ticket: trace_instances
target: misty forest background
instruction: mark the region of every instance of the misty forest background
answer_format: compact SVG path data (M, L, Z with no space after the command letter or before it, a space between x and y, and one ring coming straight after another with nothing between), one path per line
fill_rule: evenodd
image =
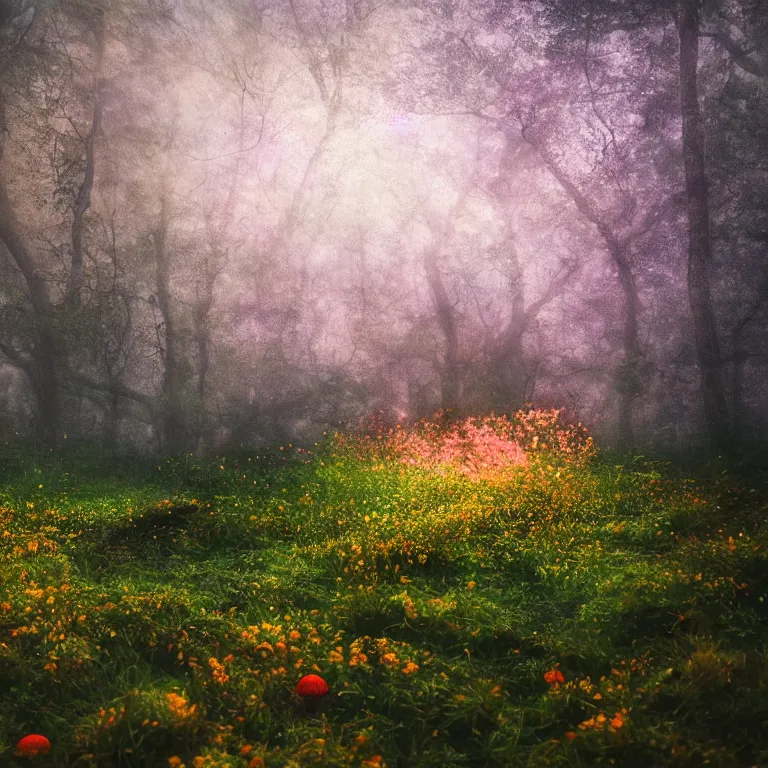
M607 444L679 451L708 443L719 450L757 447L768 420L768 10L760 0L550 0L2 0L0 18L0 438L31 434L50 443L84 437L149 451L223 451L242 445L308 440L374 413L394 425L446 410L460 414L506 412L531 404L566 408Z

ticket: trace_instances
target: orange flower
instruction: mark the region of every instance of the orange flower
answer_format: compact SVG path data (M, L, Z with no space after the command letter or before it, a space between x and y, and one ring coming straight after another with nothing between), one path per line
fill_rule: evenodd
M560 664L556 664L554 668L544 673L544 678L547 683L551 684L556 686L565 681L564 675L558 668Z
M614 717L610 720L610 724L615 730L624 726L625 722L624 718L627 712L626 708L621 710L621 711L616 713Z

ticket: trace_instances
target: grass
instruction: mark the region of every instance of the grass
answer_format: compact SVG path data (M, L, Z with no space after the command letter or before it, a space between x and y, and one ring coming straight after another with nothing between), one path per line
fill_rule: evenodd
M489 418L330 438L310 452L286 446L262 456L219 457L206 463L185 455L155 463L80 446L44 453L19 443L2 446L0 477L0 764L11 766L350 766L747 766L768 764L768 573L765 477L754 473L748 481L716 464L694 477L668 462L598 453L584 429L565 425L557 412L533 412L507 419ZM322 675L332 690L317 713L307 712L293 691L299 678L310 671ZM13 754L19 738L29 733L45 734L52 742L51 753L30 760Z

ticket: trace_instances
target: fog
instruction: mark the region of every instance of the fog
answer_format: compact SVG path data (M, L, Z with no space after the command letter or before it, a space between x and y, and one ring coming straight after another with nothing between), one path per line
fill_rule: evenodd
M768 12L745 0L706 3L699 14L695 2L403 0L8 0L0 8L0 439L33 436L51 444L82 437L156 452L213 451L316 439L326 431L353 428L371 414L394 425L444 412L466 415L541 407L564 408L608 445L679 451L706 444L722 450L755 445L764 438L768 409L766 378L768 307Z

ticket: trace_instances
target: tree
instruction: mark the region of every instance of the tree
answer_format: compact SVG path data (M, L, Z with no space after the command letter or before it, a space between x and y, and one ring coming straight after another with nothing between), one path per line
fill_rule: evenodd
M707 175L705 166L703 125L698 96L699 13L697 0L680 0L678 25L680 44L680 88L682 112L682 141L684 158L688 217L688 286L701 379L701 390L705 416L711 440L715 448L722 448L727 445L729 433L727 409L720 348L710 288L709 271L712 257L711 250Z

